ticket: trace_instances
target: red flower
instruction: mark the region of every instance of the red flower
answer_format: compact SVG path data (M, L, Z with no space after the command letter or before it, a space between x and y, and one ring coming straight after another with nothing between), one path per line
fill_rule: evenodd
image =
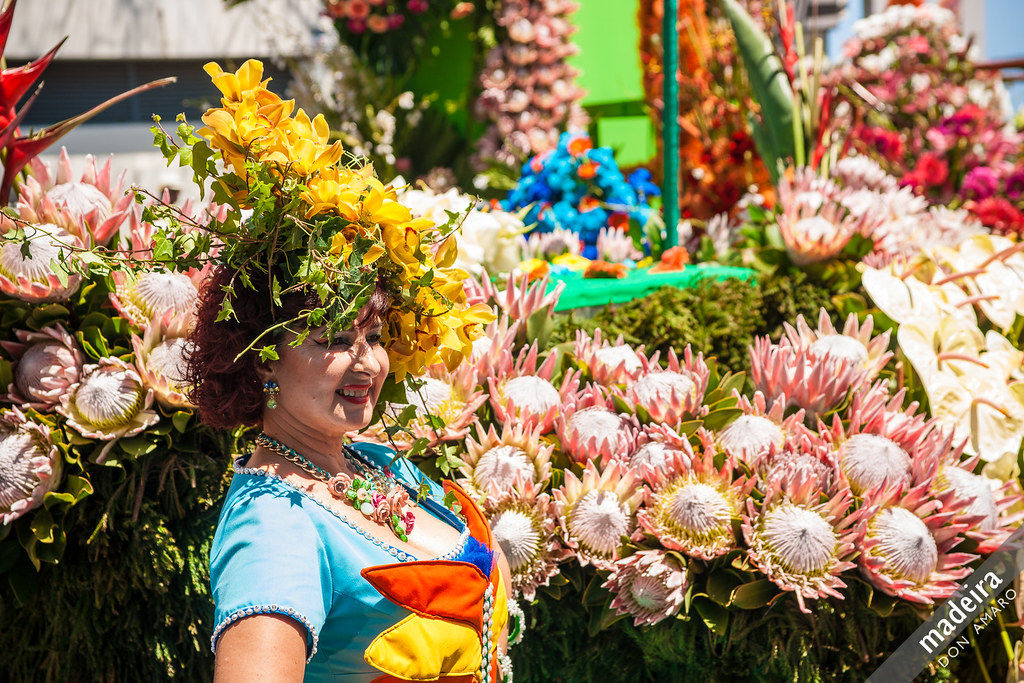
M1010 232L1019 234L1024 233L1024 214L1005 198L1001 197L991 197L978 202L968 202L966 206L982 223L996 231L1005 233Z
M660 262L651 268L649 272L653 273L658 272L668 272L682 270L690 261L689 254L685 248L681 246L676 246L668 249L662 254Z
M856 132L856 136L869 146L890 160L901 160L904 152L904 144L898 133L884 128L861 126Z
M628 213L622 212L613 212L608 218L608 226L621 230L624 230L628 227L629 219Z
M921 157L916 170L920 170L925 187L933 187L945 184L949 176L949 167L947 161L934 153L927 153Z
M590 196L584 196L577 207L580 212L584 212L592 210L600 206L600 201L594 197Z

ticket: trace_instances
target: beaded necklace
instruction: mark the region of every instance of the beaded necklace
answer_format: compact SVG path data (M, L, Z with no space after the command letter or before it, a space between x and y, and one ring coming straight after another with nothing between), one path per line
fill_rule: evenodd
M366 462L347 445L343 446L343 456L361 476L350 476L344 473L332 474L296 451L261 432L255 439L257 444L279 455L317 479L324 482L332 496L352 505L366 517L391 529L403 542L407 540L414 527L415 517L410 504L408 491L397 480L389 467L380 468Z

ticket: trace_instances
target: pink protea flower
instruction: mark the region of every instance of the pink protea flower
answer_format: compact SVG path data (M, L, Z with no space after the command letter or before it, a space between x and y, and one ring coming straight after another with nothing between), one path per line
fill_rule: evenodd
M855 392L846 424L834 415L831 428L819 423L819 432L830 441L837 454L838 463L855 495L863 495L875 488L915 484L931 476L937 463L945 461L953 449L953 434L936 430L937 422L915 415L916 403L902 411L903 390L893 397L888 397L882 381L875 385Z
M99 170L92 155L87 157L85 170L78 181L74 181L67 149L62 149L56 174L43 162L37 158L30 162L32 172L20 186L17 206L21 220L31 223L49 223L57 225L77 237L81 243L91 247L97 245L106 246L127 218L134 203L133 195L124 191L124 173L112 182L110 160Z
M151 408L153 400L153 391L144 387L141 378L134 368L118 358L103 358L95 364L83 366L81 379L63 396L61 406L56 409L67 418L68 424L85 437L110 442L100 457L104 457L116 439L136 435L159 420L159 416Z
M655 469L666 469L669 465L669 460L674 457L680 458L688 465L693 456L692 449L687 438L666 425L660 424L644 425L637 436L636 449L629 457L629 464L633 467L638 468L647 467Z
M675 426L682 422L685 417L698 415L701 411L710 372L701 354L693 356L691 346L687 345L684 350L681 364L673 349L669 350L668 368L663 369L658 366L656 356L650 359L641 356L642 371L636 380L632 382L624 392L616 388L616 393L644 410L652 421Z
M778 344L773 344L768 337L757 337L749 349L751 360L751 378L756 389L764 394L768 401L785 400L787 405L794 405L805 410L812 417L833 408L846 397L850 389L861 373L860 368L843 359L835 359L827 355L819 355L807 349L795 347L784 336Z
M929 468L932 495L942 500L951 495L957 499L957 508L966 502L957 518L958 522L968 524L964 535L977 542L977 553L984 555L992 553L1002 545L1013 531L1017 529L1024 518L1024 501L1019 482L1013 477L1004 482L973 473L981 460L978 454L962 460L962 444L959 448L947 450L935 469ZM923 477L918 477L918 481L928 481Z
M115 291L109 295L111 301L120 314L137 327L146 330L154 318L187 320L186 326L190 326L195 313L202 276L198 273L190 274L168 271L149 271L136 275L113 270L111 275L115 283Z
M547 292L548 278L546 277L531 283L525 274L519 276L509 275L503 291L494 286L485 270L479 283L486 297L493 302L514 321L525 321L533 314L545 309L548 316L552 316L559 297L565 285L561 282L549 293Z
M565 483L554 491L556 506L564 539L582 565L593 564L596 568L611 570L623 538L633 532L635 511L644 494L637 483L635 470L613 461L600 473L593 461L586 461L582 481L570 470L565 470Z
M82 277L73 271L72 262L77 262L78 256L74 254L74 249L83 249L83 243L74 235L54 224L26 225L24 231L28 247L27 256L21 252L26 242L5 238L0 239L0 291L10 296L32 303L68 300L78 289ZM6 234L14 225L5 218L0 229ZM63 283L55 268L63 268Z
M135 364L145 387L152 390L157 402L168 409L195 408L186 396L185 377L188 355L193 345L186 338L165 334L162 322L158 320L148 327L142 338L132 333L131 338Z
M733 524L740 516L743 501L753 487L753 480L742 477L735 478L737 462L727 455L720 467L714 464L716 452L712 434L700 429L699 435L702 442L701 454L686 459L680 454L671 455L664 470L644 466L641 473L649 486L645 491L645 505L637 514L639 526L633 540L642 540L644 533L652 535L666 548L679 551L696 558L710 560L737 547Z
M784 414L787 402L781 397L775 400L769 409L764 394L759 391L754 394L752 401L736 391L737 407L745 413L734 420L717 434L717 443L722 450L739 461L750 465L759 457L765 455L773 447L781 447L789 435L801 431L804 411L800 410L787 418Z
M16 407L0 412L0 526L8 525L26 513L42 504L45 494L57 488L61 481L62 458L52 441L49 428L28 418Z
M612 344L602 338L601 329L596 329L592 338L582 330L577 330L574 351L575 357L585 365L592 379L602 385L607 386L632 382L645 370L642 363L643 347L635 349L625 343L621 333Z
M962 541L967 525L953 521L962 510L965 500L953 505L952 495L939 500L931 496L925 484L909 489L898 487L876 491L869 497L871 513L858 522L857 548L860 552L858 562L865 577L877 588L887 594L912 602L929 605L948 597L957 589L959 580L971 573L971 569L965 565L977 558L975 554L951 552Z
M635 417L617 412L611 398L605 395L597 385L589 384L574 403L568 403L557 416L555 425L562 451L580 463L598 460L603 463L613 460L627 460L636 449L636 441L640 426Z
M453 372L449 372L442 363L429 366L425 374L417 379L424 384L417 389L406 387L407 404L387 404L384 414L393 422L410 405L416 407L416 416L407 426L412 440L425 437L431 445L463 439L468 433L476 411L487 399L486 394L478 388L475 368L470 363L463 363ZM409 433L397 433L392 438L398 448L408 448L411 444ZM437 428L430 424L429 416L440 418L445 427ZM376 440L387 441L381 432ZM374 435L372 428L368 434Z
M512 486L500 490L493 486L483 504L483 510L489 521L494 539L499 544L509 563L513 592L530 601L536 597L536 587L549 585L550 579L559 573L558 564L573 554L562 545L557 536L558 524L555 507L548 494L540 492L542 487L525 477L518 477Z
M495 413L496 419L502 422L530 421L540 425L543 433L548 433L553 429L555 421L563 406L575 402L579 383L580 371L566 372L558 388L552 383L557 359L553 353L538 367L537 363L538 351L536 342L529 347L521 350L514 364L511 352L506 352L491 369L487 381L490 403Z
M851 560L855 554L856 531L853 527L863 513L850 511L852 496L847 488L828 498L818 490L815 477L791 478L774 478L761 504L757 505L752 498L747 499L742 529L748 548L748 557L768 579L784 590L794 592L802 612L809 613L804 600L829 596L842 599L841 589L847 587L839 575L856 566Z
M858 383L873 380L892 357L892 353L888 351L890 331L886 331L872 338L873 320L869 315L863 324L859 324L855 314L850 314L846 320L841 333L834 327L825 309L820 309L817 329L812 329L801 315L797 316L796 327L784 323L786 337L794 347L819 357L827 357L834 363L839 360L845 360L850 366L859 368L863 374L855 381Z
M529 423L503 423L500 435L492 424L486 431L478 421L475 428L475 440L472 435L465 438L466 453L462 458L465 464L459 470L467 479L467 490L486 493L492 486L498 491L509 491L518 478L526 479L542 487L550 480L551 472L550 459L554 446L541 440L540 426L531 427Z
M7 394L0 399L20 405L23 409L32 408L41 412L49 410L59 404L62 397L79 379L84 360L81 352L73 337L58 323L33 332L22 330L14 330L17 341L4 341L0 343L12 358L13 381L8 387Z
M478 378L486 377L499 363L506 354L511 354L515 346L515 342L519 327L519 321L513 321L505 314L501 314L485 328L484 334L474 341L470 361L474 366Z
M816 433L801 426L800 430L780 446L770 446L767 452L756 458L751 465L758 478L758 486L762 492L766 492L776 485L787 487L792 482L812 481L817 490L827 495L831 495L850 486L838 465L838 456L831 443Z
M678 559L661 550L641 550L614 563L611 575L602 585L614 594L610 607L621 614L627 614L633 617L635 626L652 625L676 614L682 609L686 592L690 582L688 568L681 565Z

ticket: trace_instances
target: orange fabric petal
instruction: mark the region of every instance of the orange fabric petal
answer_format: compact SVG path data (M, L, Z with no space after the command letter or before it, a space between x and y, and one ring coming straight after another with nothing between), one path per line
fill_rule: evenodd
M446 493L453 492L462 509L462 514L466 517L467 525L472 536L489 548L493 548L492 538L490 526L478 505L456 484L448 479L442 483Z
M489 581L475 565L465 562L441 560L426 560L374 566L362 569L361 574L376 590L395 604L419 614L462 622L472 626L478 634L482 632L482 599Z

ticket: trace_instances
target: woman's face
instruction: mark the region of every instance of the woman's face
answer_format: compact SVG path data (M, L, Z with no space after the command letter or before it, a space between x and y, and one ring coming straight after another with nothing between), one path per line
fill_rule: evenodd
M361 429L370 423L374 407L389 369L388 354L381 342L381 324L372 319L361 326L338 332L333 339L326 338L326 328L313 329L304 342L297 346L288 345L296 336L289 332L277 346L279 359L269 365L269 378L277 382L280 390L274 408L264 408L263 421L265 430L270 422L325 439L340 439L346 432Z

